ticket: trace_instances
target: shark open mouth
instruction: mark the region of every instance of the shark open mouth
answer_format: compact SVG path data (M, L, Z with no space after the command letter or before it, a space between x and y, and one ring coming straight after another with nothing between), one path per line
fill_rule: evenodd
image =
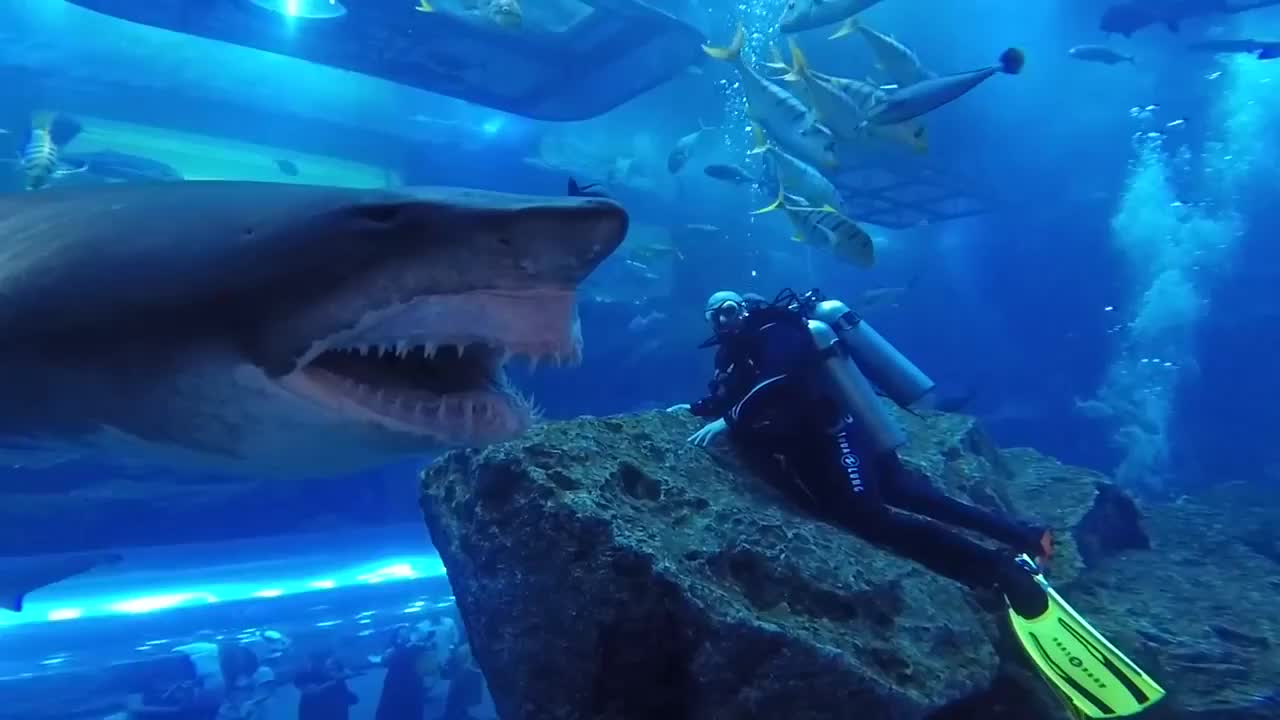
M479 293L421 298L367 315L356 327L315 344L295 371L281 379L286 388L343 414L368 420L390 429L452 445L486 444L510 439L527 430L537 415L533 404L508 382L503 366L512 357L525 356L534 367L543 360L559 365L581 362L581 336L571 291L542 291L518 293Z

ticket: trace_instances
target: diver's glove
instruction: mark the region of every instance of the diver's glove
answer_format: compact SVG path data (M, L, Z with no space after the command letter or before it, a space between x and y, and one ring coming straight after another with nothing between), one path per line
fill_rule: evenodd
M690 411L692 408L690 404L684 403L686 404L677 404L666 408L666 412Z
M719 419L708 424L688 438L688 442L697 447L706 447L718 436L724 433L729 429L724 419Z

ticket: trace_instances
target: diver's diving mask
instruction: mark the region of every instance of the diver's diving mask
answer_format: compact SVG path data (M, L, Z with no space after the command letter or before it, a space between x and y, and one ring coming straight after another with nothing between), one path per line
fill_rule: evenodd
M745 314L745 309L741 304L733 300L727 300L707 310L704 316L716 332L734 328L738 326Z

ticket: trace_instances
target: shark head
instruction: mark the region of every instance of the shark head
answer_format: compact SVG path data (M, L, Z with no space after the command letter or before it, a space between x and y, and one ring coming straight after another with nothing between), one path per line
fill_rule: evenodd
M532 407L507 384L502 366L512 356L574 363L582 350L575 305L575 287L621 243L629 222L620 206L603 198L540 198L447 188L371 190L240 182L185 182L74 188L0 198L0 389L10 399L0 411L0 438L16 438L23 444L103 445L132 454L163 450L249 469L313 472L364 467L401 455L498 442L517 436L532 424Z

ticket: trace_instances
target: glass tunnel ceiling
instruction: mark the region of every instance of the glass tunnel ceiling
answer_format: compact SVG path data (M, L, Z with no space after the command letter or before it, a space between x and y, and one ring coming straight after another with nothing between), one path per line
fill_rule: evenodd
M482 22L470 22L446 12L420 13L412 1L344 3L327 0L203 0L195 13L189 0L43 0L24 12L28 27L58 46L75 37L77 48L58 48L70 61L61 65L85 67L86 56L116 53L89 66L111 75L156 76L156 66L169 71L155 82L173 82L174 75L203 89L249 93L255 102L273 106L286 93L290 104L319 103L330 115L361 114L361 125L375 128L379 112L394 115L409 102L423 104L422 89L535 120L580 120L595 117L668 80L703 57L700 46L705 39L699 30L638 0L564 0L539 16L527 12L524 26L513 32ZM341 69L417 88L417 92L360 79ZM276 54L268 56L199 40L207 38ZM331 68L328 72L280 56L306 60ZM95 17L70 4L112 17ZM122 23L119 19L147 25L148 29Z
M264 118L283 115L354 127L411 140L438 139L442 120L482 125L495 129L521 118L429 92L294 58L127 22L80 8L63 0L34 0L5 8L0 26L0 67L43 92L35 101L60 110L63 98L83 88L107 100L113 95L102 88L140 90L129 95L155 98L160 103L172 88L218 103L255 109Z

